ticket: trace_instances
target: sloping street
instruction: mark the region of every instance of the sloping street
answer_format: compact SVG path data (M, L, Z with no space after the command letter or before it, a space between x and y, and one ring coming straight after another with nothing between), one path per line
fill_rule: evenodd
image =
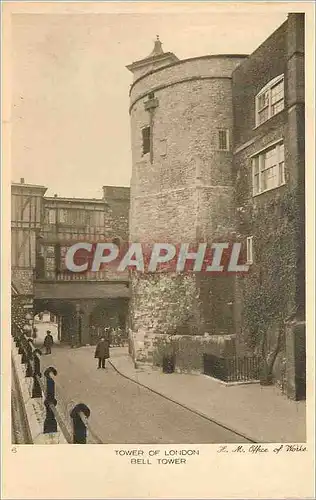
M57 370L56 383L56 391L59 411L66 417L69 410L75 403L85 403L91 410L89 421L94 433L105 443L140 443L144 444L173 443L183 444L190 443L230 443L247 442L245 439L194 413L152 392L121 376L109 364L106 370L99 370L94 356L94 347L87 347L76 349L56 345L51 355L42 356L42 367L54 366Z

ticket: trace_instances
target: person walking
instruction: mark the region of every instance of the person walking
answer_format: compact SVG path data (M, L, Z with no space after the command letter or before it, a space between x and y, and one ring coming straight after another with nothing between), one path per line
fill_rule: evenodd
M98 358L98 369L103 368L101 369L105 369L105 365L106 361L109 357L109 342L103 336L97 344L95 352L95 358Z
M44 354L51 354L51 349L54 342L53 338L51 334L51 331L47 330L45 339L43 344L46 349L46 353Z

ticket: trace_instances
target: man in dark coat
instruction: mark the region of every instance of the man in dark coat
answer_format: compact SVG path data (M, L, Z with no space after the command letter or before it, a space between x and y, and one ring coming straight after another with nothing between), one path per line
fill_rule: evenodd
M107 358L108 360L109 356L109 343L103 336L97 344L95 352L95 358L98 358L98 369L103 368L101 369L105 369L105 363Z
M45 339L43 344L46 349L46 354L51 354L51 348L54 343L54 341L50 331L48 330L47 330Z

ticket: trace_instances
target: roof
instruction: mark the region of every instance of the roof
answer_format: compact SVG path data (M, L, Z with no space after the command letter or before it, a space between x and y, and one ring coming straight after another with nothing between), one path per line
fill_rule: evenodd
M13 187L31 188L32 188L44 190L46 191L47 189L47 187L41 185L37 185L22 183L18 183L12 182L11 185Z
M55 196L57 197L44 197L44 202L46 201L60 203L65 202L76 203L74 202L83 203L99 204L103 204L105 203L104 199L95 199L87 198L89 199L83 198L75 198L61 197Z
M135 61L130 64L126 66L127 69L132 70L137 67L142 67L140 66L146 65L150 62L154 62L154 61L166 59L170 59L170 58L175 62L179 60L172 52L164 52L162 48L162 43L159 38L159 35L156 35L156 39L154 43L154 47L153 49L148 56L139 60Z

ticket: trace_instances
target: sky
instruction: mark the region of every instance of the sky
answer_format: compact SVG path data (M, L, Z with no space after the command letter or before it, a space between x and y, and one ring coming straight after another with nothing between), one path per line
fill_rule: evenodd
M129 186L132 166L130 141L129 106L129 88L132 82L132 74L126 69L126 65L147 56L152 50L156 34L160 36L164 51L172 51L181 59L209 54L226 53L248 54L254 51L287 17L285 12L268 11L259 13L236 12L232 13L185 13L179 8L177 12L143 13L57 13L17 13L12 16L11 38L12 42L11 65L12 104L11 109L11 180L18 183L22 176L26 183L43 185L49 188L46 194L73 197L98 198L102 196L101 187L105 185Z

